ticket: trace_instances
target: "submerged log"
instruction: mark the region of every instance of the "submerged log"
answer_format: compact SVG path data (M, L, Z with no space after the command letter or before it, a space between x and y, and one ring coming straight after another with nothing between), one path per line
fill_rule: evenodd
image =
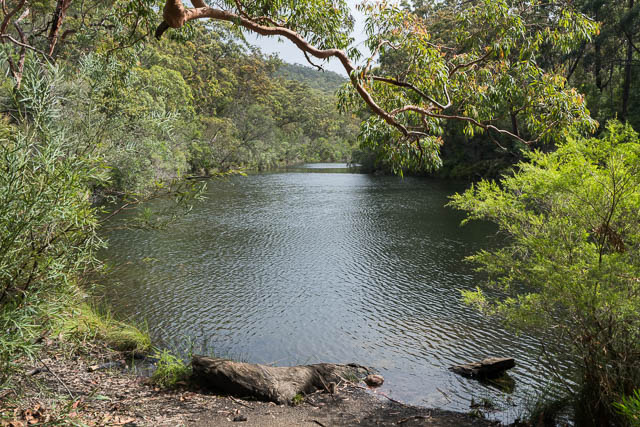
M493 358L487 358L479 362L475 362L466 364L452 366L449 369L461 375L474 378L494 378L502 375L505 371L514 367L516 361L512 358Z
M279 404L290 403L297 394L307 394L320 390L330 391L330 383L337 383L346 377L359 376L364 376L367 372L366 368L357 365L321 364L305 365L289 367L276 367L238 362L222 359L194 355L192 359L193 374L192 379L203 387L214 391L242 397L251 397L261 400L275 402Z

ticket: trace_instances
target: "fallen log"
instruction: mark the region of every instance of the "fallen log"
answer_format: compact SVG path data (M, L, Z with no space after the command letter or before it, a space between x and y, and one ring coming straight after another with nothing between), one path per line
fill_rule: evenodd
M494 378L502 375L505 371L514 367L516 361L512 358L493 358L487 358L479 362L476 362L452 366L449 369L454 372L467 377L478 378Z
M367 373L367 369L356 365L350 365L330 364L326 363L288 367L275 367L257 364L251 364L216 358L194 355L192 359L192 381L205 388L210 390L240 397L250 397L265 401L271 401L279 404L290 403L294 397L299 394L305 395L320 390L330 391L332 387L346 377L363 376Z

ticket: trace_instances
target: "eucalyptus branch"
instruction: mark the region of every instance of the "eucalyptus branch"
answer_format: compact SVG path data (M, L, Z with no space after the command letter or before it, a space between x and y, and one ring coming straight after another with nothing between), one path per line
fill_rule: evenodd
M374 80L390 84L395 86L407 88L412 90L422 97L428 101L433 104L441 110L445 110L451 106L451 101L445 87L445 94L447 97L447 104L444 105L438 102L415 86L407 82L401 81L395 79L372 75L370 78Z
M365 66L363 69L365 73L369 71L374 59L379 53L381 48L385 45L389 45L392 49L397 50L399 49L399 46L393 44L391 41L387 40L383 40L379 42L374 51L369 57Z
M488 58L492 51L491 49L488 49L486 53L480 57L473 61L466 63L456 65L449 73L449 77L450 77L455 73L461 69L467 68L479 63L483 61Z
M526 140L519 135L517 131L511 132L487 121L483 121L464 115L443 113L453 105L446 79L465 69L471 68L488 60L495 51L488 46L483 54L468 62L453 65L450 59L443 58L444 75L441 87L447 102L440 102L431 94L408 82L406 77L393 77L370 75L370 69L376 56L386 44L393 49L398 49L390 40L380 40L363 68L357 69L353 64L345 51L337 48L317 48L306 39L306 34L314 34L314 28L300 28L296 31L287 23L279 23L277 17L265 16L251 17L251 7L246 5L240 0L234 0L236 11L218 9L206 5L203 0L193 0L193 8L185 7L181 0L166 0L163 11L164 20L156 30L158 40L168 28L179 28L189 21L208 18L228 22L263 36L280 36L290 41L301 50L310 64L319 69L321 68L312 62L312 58L324 60L331 58L337 58L346 72L355 91L371 111L389 125L399 131L403 138L417 139L429 136L426 130L429 124L423 120L425 132L416 131L408 122L400 118L401 113L411 111L423 117L454 121L462 121L484 130L507 136L529 146L538 141L561 121L550 122L535 139ZM383 107L383 102L375 99L374 92L368 83L375 81L412 91L431 105L427 108L414 105L409 105L390 111ZM416 24L416 30L405 37L419 37L420 42L437 50L436 54L445 57L456 50L429 41L419 35L425 32L425 28ZM409 58L406 72L411 73L419 58ZM463 99L457 101L462 104L474 100L471 94L460 93ZM392 31L393 20L385 20L381 30ZM404 21L397 25L404 25L397 30L406 32L408 23Z
M6 12L5 17L0 25L0 34L5 34L8 25L12 17L19 11L20 11L26 2L26 0L20 0L16 7L7 13ZM3 9L4 7L4 1L3 3Z
M5 39L18 46L35 52L41 55L46 59L52 61L52 57L45 52L34 47L28 44L26 38L22 38L22 42L17 40L8 34L0 34L0 38Z
M506 135L523 143L529 145L537 141L538 140L528 141L509 131L502 129L490 124L483 123L471 117L456 115L450 115L432 112L428 109L413 105L408 105L394 110L390 113L393 117L403 112L410 111L427 116L435 118L468 122L478 127L488 131L491 130L501 134Z
M324 71L324 69L323 67L312 62L311 58L308 56L307 52L303 51L305 58L308 62L311 65L316 68L320 71Z

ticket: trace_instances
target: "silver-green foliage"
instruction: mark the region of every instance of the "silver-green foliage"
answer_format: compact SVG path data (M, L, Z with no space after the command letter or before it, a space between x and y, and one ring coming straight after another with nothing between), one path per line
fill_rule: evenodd
M96 54L89 54L80 59L78 68L65 77L65 96L67 100L64 106L65 121L74 134L80 136L85 149L100 158L110 182L101 184L105 193L121 196L132 193L143 196L154 190L156 181L168 181L181 177L187 169L186 144L179 142L183 135L181 126L192 112L190 91L181 77L174 74L164 76L171 71L154 68L146 71L129 63L138 60L136 51L121 52L122 58Z
M33 351L33 338L70 298L73 291L72 283L77 273L91 267L96 249L102 245L96 234L97 221L87 185L90 180L100 180L94 161L88 156L81 155L77 141L66 130L59 115L62 100L59 96L60 74L58 68L30 62L26 65L22 88L5 92L3 101L12 118L0 121L0 242L0 368L0 373L6 373L14 354Z
M463 193L454 196L450 205L468 212L467 220L480 219L493 221L511 238L501 249L481 252L469 258L488 276L486 287L498 288L505 297L494 297L480 289L463 293L465 300L488 313L501 316L511 325L521 330L542 328L559 343L568 343L573 354L564 356L576 359L584 402L580 406L591 418L612 412L610 404L624 394L630 394L640 382L640 142L637 135L630 127L614 122L609 124L601 139L588 139L575 135L570 137L553 153L532 152L512 176L506 176L499 183L482 181Z

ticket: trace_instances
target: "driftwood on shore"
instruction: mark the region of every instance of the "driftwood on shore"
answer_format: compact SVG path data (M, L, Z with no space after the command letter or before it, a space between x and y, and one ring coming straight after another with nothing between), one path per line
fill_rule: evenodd
M276 367L238 362L222 359L194 355L192 359L193 374L192 379L203 387L211 390L241 397L250 397L265 401L271 401L281 404L290 402L298 394L308 394L320 390L331 391L344 377L363 376L368 372L366 368L356 365L343 365L326 363L288 367Z
M514 367L516 361L512 358L497 358L487 358L479 362L476 362L453 366L448 369L461 375L474 378L494 378L502 375L505 371Z

